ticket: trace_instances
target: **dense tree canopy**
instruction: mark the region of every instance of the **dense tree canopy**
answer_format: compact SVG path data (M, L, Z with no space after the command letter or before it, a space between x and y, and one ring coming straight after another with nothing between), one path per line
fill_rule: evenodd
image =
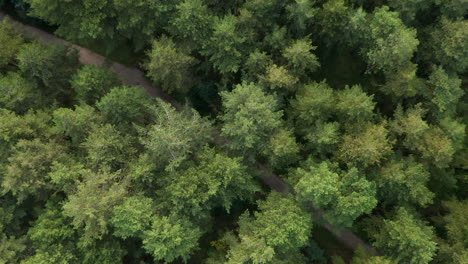
M0 0L0 211L0 263L116 264L121 263L291 264L327 263L378 264L466 264L468 258L467 203L467 121L468 5L466 0L223 0L96 0ZM3 16L4 12L30 26L26 27ZM64 42L44 33L41 29L70 41Z

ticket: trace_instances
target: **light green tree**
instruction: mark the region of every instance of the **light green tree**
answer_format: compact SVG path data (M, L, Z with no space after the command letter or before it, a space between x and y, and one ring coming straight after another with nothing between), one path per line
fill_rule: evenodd
M356 218L371 211L377 205L376 192L376 187L374 183L367 180L355 167L347 171L342 171L338 169L337 164L332 164L325 162L318 164L314 164L309 160L303 168L299 168L292 172L290 176L297 182L294 186L298 196L298 200L304 203L312 202L313 206L324 209L324 217L333 224L346 227L351 226Z
M0 107L8 109L14 111L18 113L24 113L28 110L40 106L43 102L41 95L38 91L37 87L34 82L32 82L24 78L18 73L10 72L4 76L0 76L0 90L3 92L0 96Z
M109 120L116 125L127 125L133 123L144 123L147 118L149 112L148 107L154 104L152 99L147 94L145 90L141 87L122 86L111 89L109 93L102 97L96 105L97 107L104 115Z
M280 66L273 64L267 68L265 74L260 77L261 83L273 90L276 90L280 92L294 92L296 89L297 85L296 85L299 81L298 77L294 76L289 70L282 66Z
M336 153L339 160L349 165L360 166L366 167L372 165L377 164L382 160L392 153L392 147L393 141L389 138L388 131L385 127L385 124L356 124L354 131L346 133L342 138L337 153Z
M153 41L151 50L147 53L149 60L143 65L148 71L147 76L160 88L169 93L179 92L180 93L186 93L192 85L193 79L191 72L191 67L198 61L186 52L178 47L173 40L166 36L162 36L161 38Z
M143 196L132 196L124 200L122 204L115 206L113 210L113 216L111 220L111 223L114 228L114 235L125 239L131 237L141 237L144 231L149 230L151 226L151 221L155 211L154 201L150 198Z
M300 87L297 92L295 99L291 100L292 114L294 117L298 119L297 126L309 127L314 124L318 120L330 117L335 106L334 101L334 90L324 81L318 83L314 82Z
M386 80L384 85L380 89L386 94L398 97L412 97L423 93L424 89L426 86L424 80L418 77L416 73L418 65L409 62L406 66L399 68L397 72L391 74L387 74L385 77Z
M170 171L178 167L186 159L212 140L212 133L211 122L206 119L201 117L198 113L193 110L186 109L182 112L178 112L171 106L167 103L158 100L156 106L150 109L154 120L153 124L144 128L139 128L140 136L140 141L151 154L158 164Z
M375 9L368 23L368 28L364 28L364 40L363 47L361 51L363 56L368 64L368 72L375 72L382 71L388 74L395 72L400 68L409 63L419 43L416 37L416 30L405 26L396 12L389 11L388 6L383 6Z
M222 92L221 96L223 100L224 113L220 118L224 123L222 129L222 133L231 140L230 146L231 148L245 153L249 151L257 152L262 152L268 139L281 125L282 111L278 109L278 103L272 95L265 94L260 87L252 83L238 84L232 92Z
M187 261L194 250L198 248L198 241L202 235L201 230L189 222L187 219L176 216L161 216L155 215L152 220L152 224L151 228L143 233L143 248L157 260L163 260L167 262L171 262L179 258L185 261Z
M231 158L223 153L216 153L215 150L206 147L197 154L198 164L182 171L177 171L170 174L167 180L168 184L164 189L162 198L165 203L165 207L172 212L189 215L198 218L203 218L211 209L220 207L229 212L234 202L240 200L251 200L258 187L253 178L239 158Z
M109 166L112 168L118 168L130 158L137 150L132 145L132 138L123 134L114 126L110 124L105 124L100 126L96 126L92 128L87 137L81 145L85 150L87 154L87 161L89 166L95 168L102 166Z
M283 51L283 56L286 60L289 68L294 72L296 76L306 77L306 76L320 67L320 64L317 57L313 52L317 47L312 45L312 41L308 39L300 39L295 41Z
M72 218L72 223L75 228L81 228L82 232L83 245L91 245L94 240L102 239L104 235L108 234L109 230L109 223L113 215L113 208L117 205L121 204L127 193L125 182L121 181L123 174L119 171L112 173L104 169L86 175L82 182L77 185L75 193L68 196L68 200L63 205L63 213L67 216Z
M209 39L212 33L215 17L207 6L203 0L187 0L179 2L176 6L176 13L171 17L169 29L173 36L175 36L183 40L195 44L199 49Z
M108 92L112 88L120 85L120 82L115 74L111 72L104 68L94 65L87 65L82 68L74 75L71 80L71 85L76 94L76 99L79 103L92 105Z
M34 196L37 200L46 199L46 194L52 188L51 184L46 176L49 171L53 161L55 160L59 161L66 158L65 154L66 148L53 141L48 141L44 142L38 139L30 140L25 140L21 139L14 147L11 155L8 159L8 164L6 168L5 174L2 179L2 187L4 191L12 193L19 201L23 201L30 196Z
M346 86L343 90L337 92L336 97L336 103L335 107L337 111L339 116L345 117L346 122L359 121L364 121L372 119L374 109L376 104L373 100L373 95L367 95L362 89L359 85L355 85L351 87Z
M229 247L227 256L228 260L227 263L277 263L278 257L294 255L297 250L306 245L309 239L312 226L312 222L311 215L300 206L290 197L284 197L279 193L273 192L268 195L266 200L258 202L258 211L251 215L248 211L241 215L238 222L239 225L238 238L228 235L224 240Z

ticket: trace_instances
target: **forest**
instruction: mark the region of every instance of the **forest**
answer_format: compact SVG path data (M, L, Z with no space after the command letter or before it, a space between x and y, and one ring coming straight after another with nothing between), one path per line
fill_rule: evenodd
M52 0L0 0L0 264L116 264L120 263L269 264L468 264L468 144L467 140L468 0ZM146 75L152 86L132 85L112 66L114 62ZM70 44L56 44L32 38L19 29L24 24L51 33ZM102 66L83 62L79 47L84 47L106 58Z

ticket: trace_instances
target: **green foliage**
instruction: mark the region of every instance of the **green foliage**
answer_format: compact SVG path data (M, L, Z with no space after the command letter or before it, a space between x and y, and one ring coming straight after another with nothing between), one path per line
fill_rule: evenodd
M291 92L295 91L296 85L299 80L296 76L292 75L285 67L276 65L277 64L273 64L267 68L265 75L260 77L261 80L265 85L274 90L283 90Z
M443 204L444 209L448 210L448 213L442 217L442 221L445 225L446 236L446 240L441 240L439 251L434 263L449 263L462 264L467 259L468 253L467 246L468 248L468 230L465 224L466 220L466 212L468 205L466 200L459 201L457 200L451 200L449 201L444 201Z
M306 164L304 168L299 168L294 171L291 176L297 180L295 187L299 201L305 203L310 202L315 206L325 211L325 218L334 224L347 227L351 226L356 218L363 214L369 213L377 204L376 195L376 188L374 184L366 180L355 167L347 171L340 171L335 164L329 164L325 161L317 165L311 164Z
M238 71L240 66L241 65L246 54L244 43L246 40L237 30L237 22L236 17L229 15L221 19L215 21L212 36L203 47L202 54L209 57L209 58L212 63L213 67L223 74L230 73L234 73Z
M298 205L290 198L284 198L278 193L273 192L268 196L266 200L258 202L258 212L254 213L255 220L243 228L241 220L240 226L241 234L244 228L252 230L253 234L264 239L268 245L274 248L279 252L287 252L292 249L301 247L307 244L312 227L312 223L310 214Z
M89 43L93 41L100 41L106 44L105 50L109 51L113 50L125 42L130 42L136 50L141 50L151 39L161 26L165 26L167 22L166 13L174 8L175 3L165 2L131 1L127 0L103 1L98 3L88 0L83 0L59 3L53 1L27 0L25 1L31 5L31 15L42 19L53 25L58 25L57 34L71 40L81 42Z
M0 76L0 90L2 90L2 93L0 97L0 107L4 108L21 113L25 112L29 109L34 108L40 104L41 102L40 94L37 92L37 88L34 82L32 82L22 77L19 73L10 72L4 76Z
M32 242L33 245L36 250L36 255L43 255L50 254L50 248L59 247L56 252L52 249L53 254L65 253L67 247L72 247L76 234L76 232L70 224L69 218L65 217L62 213L61 208L57 202L50 200L42 211L38 218L33 225L28 231L28 236ZM38 256L34 256L33 258L41 258Z
M378 233L372 234L375 240L374 245L385 254L390 256L398 262L409 263L429 263L433 258L437 249L437 244L434 240L434 236L432 228L428 226L422 221L418 219L403 208L399 208L392 220L383 220L382 226Z
M118 168L120 164L124 163L130 155L132 155L135 151L131 145L131 139L120 132L111 124L105 124L105 125L93 127L85 141L81 144L87 153L88 165L92 167L104 167L109 166L113 168Z
M15 29L36 40L37 29L15 23L0 21L0 263L164 263L296 264L317 263L388 264L405 263L465 264L468 257L466 223L466 147L465 96L467 56L466 0L290 0L185 0L165 1L127 0L12 0L5 4L13 16L27 24L44 26L73 43L96 49L111 60L127 57L141 66L156 88L169 93L188 106L174 107L150 96L143 87L123 86L120 81L139 74L136 70L119 77L106 70L116 67L109 60L104 67L89 65L79 66L77 47L23 41ZM380 256L372 256L360 248L352 257L348 247L370 238ZM95 54L81 51L82 62L91 62ZM312 216L315 220L316 237L311 238ZM281 191L268 193L268 186ZM43 34L44 39L58 42Z
M105 264L112 264L116 262L122 262L125 255L127 255L127 251L123 248L117 240L113 239L104 239L100 241L95 241L88 245L82 243L82 241L78 244L81 255L81 262L84 264L102 263Z
M49 96L53 98L59 97L67 99L72 93L70 86L69 81L78 68L78 56L77 51L66 46L60 45L54 45L48 46L34 42L22 46L17 55L18 67L25 77L29 78L38 82L43 86L45 96Z
M148 106L153 105L153 100L147 96L146 92L143 88L139 87L122 86L111 89L109 93L102 97L96 105L99 110L114 124L119 125L123 125L131 123L139 123L144 122Z
M318 47L312 45L311 41L307 39L301 39L295 41L288 47L283 51L283 57L287 60L289 68L291 68L296 75L300 76L304 76L320 67L320 64L316 55L311 52Z
M27 247L25 242L26 242L24 238L20 238L18 239L14 237L9 237L5 236L2 234L0 238L0 260L5 262L3 263L13 263L18 262L20 258L21 260L22 253Z
M157 106L152 108L152 114L155 120L153 124L144 129L140 128L140 141L145 147L155 158L159 166L164 167L168 170L172 170L180 165L180 163L186 159L207 143L211 141L212 137L211 132L211 123L192 110L187 109L182 112L178 112L167 103L157 100Z
M16 114L8 110L0 108L0 140L1 145L6 146L11 146L15 144L18 140L23 139L32 139L36 137L43 138L47 138L51 135L49 124L51 117L45 112L36 112L31 111L22 116Z
M14 28L7 19L3 19L0 23L0 46L2 47L0 51L0 68L2 68L8 64L13 62L19 50L23 44L23 38L16 32Z
M318 11L315 7L314 9L315 0L295 0L294 3L290 3L290 4L286 6L287 14L288 18L294 26L290 27L297 32L297 34L302 33L306 31L311 22L311 20L315 17Z
M444 221L448 224L446 224L447 234L448 240L453 244L461 243L466 248L468 245L468 227L464 223L466 219L466 213L468 206L467 200L459 201L453 200L451 201L447 201L442 204L448 209L450 213L444 217Z
M417 65L412 63L410 63L398 69L396 73L386 75L386 82L381 89L384 93L398 97L412 97L422 93L423 89L425 88L425 84L423 80L416 75Z
M239 223L239 238L227 238L230 247L227 255L228 259L227 263L276 263L272 258L283 255L289 255L305 245L309 238L312 226L311 215L295 203L291 197L283 197L278 193L272 192L265 201L259 201L259 211L254 213L253 217L247 212L240 216Z
M271 55L270 57L266 52L261 52L258 50L253 51L255 52L250 53L247 59L243 68L245 71L245 75L244 79L247 80L253 81L261 75L265 73L267 69L272 63Z
M120 171L112 173L105 170L101 170L86 175L83 181L77 187L76 192L68 197L68 201L63 206L63 213L67 216L72 218L72 224L77 228L82 228L83 232L84 244L88 245L96 239L102 239L108 232L108 225L113 213L113 207L120 204L127 193L124 183L120 182L122 175Z
M51 167L50 171L47 175L48 178L50 178L50 182L54 185L57 190L61 190L65 193L70 194L75 191L75 187L86 175L91 174L91 171L82 164L74 160L69 157L69 158L62 162L54 161Z
M335 106L334 101L334 92L326 82L324 81L318 83L316 82L303 86L299 88L295 99L291 101L291 105L293 110L293 115L299 120L298 123L303 124L307 127L313 124L316 120L321 119L325 119L330 116L332 110Z
M382 256L372 256L362 247L358 247L355 251L352 259L350 263L353 264L397 264L397 262L389 259L389 258Z
M66 264L71 263L76 260L75 256L69 251L59 244L49 249L40 249L36 251L34 255L28 258L20 263L27 264L51 264L49 263L58 264Z
M210 9L205 4L203 0L185 0L176 5L176 12L174 16L171 20L169 29L172 34L184 40L192 42L201 47L207 40L211 34L212 29L215 17L211 13Z
M167 203L166 207L172 211L200 218L211 209L218 207L223 207L228 213L236 200L242 200L251 199L254 192L258 190L258 187L239 158L231 158L222 153L216 153L213 149L205 148L198 153L199 164L182 171L173 173L169 175L168 184L165 188L164 193L164 199Z
M415 19L418 14L421 14L427 10L434 1L414 0L395 0L393 1L389 1L388 4L390 7L399 12L401 17L404 22L408 23L412 23L416 20Z
M148 71L147 75L155 84L163 90L169 93L177 92L182 93L186 93L192 84L193 78L192 79L190 69L196 62L196 60L188 54L176 46L176 44L170 38L163 36L159 39L153 41L151 51L147 53L149 60L144 66Z
M8 163L5 174L2 180L2 187L5 192L11 192L19 201L23 201L29 196L34 196L38 199L45 199L44 195L49 191L51 187L46 175L50 170L53 160L59 161L65 158L64 154L65 148L53 141L43 142L37 138L33 140L19 140L12 150L12 154L8 159Z
M404 135L405 137L403 143L404 146L416 152L439 168L447 167L452 160L455 150L453 147L453 143L446 133L440 128L436 126L430 126L422 117L426 112L418 104L415 107L404 112L401 108L397 108L395 115L394 114L395 119L391 124L391 128L399 135Z
M461 73L465 72L468 66L468 60L465 59L468 57L468 23L466 20L452 21L446 19L442 19L438 25L434 29L431 33L431 37L430 41L431 47L431 56L446 69L450 69L452 71Z
M342 141L340 144L337 155L340 160L349 165L358 165L366 167L378 163L392 152L392 142L388 137L388 131L383 124L360 124L360 127L356 128L354 132L346 134L342 137Z
M178 258L184 259L182 260L187 261L190 255L198 246L198 241L201 235L201 231L184 218L160 216L154 216L152 220L152 226L150 230L144 232L143 237L143 247L157 260L163 260L168 262L172 262Z
M152 199L147 197L141 196L134 196L132 197L126 198L122 204L114 207L113 218L112 216L111 222L114 228L114 235L120 237L124 239L131 237L141 237L144 231L149 229L153 214L154 214L154 204Z
M362 50L363 55L368 64L368 72L382 71L386 73L396 72L399 68L404 66L409 63L419 43L416 37L416 30L406 27L398 17L398 13L389 11L388 7L385 6L380 8L376 8L369 22L368 27L364 30L365 46Z
M429 77L429 92L428 96L437 109L439 113L447 113L449 114L454 113L457 104L460 98L463 96L464 92L461 87L461 80L454 76L450 76L445 72L443 68L437 67L433 73Z
M223 134L231 140L230 147L235 150L243 152L252 151L257 152L262 151L268 138L277 129L281 126L282 111L278 111L278 104L274 97L264 93L260 87L252 83L238 84L232 92L222 92L221 95L223 99L224 113L220 118L224 123L222 130Z
M299 145L296 141L294 136L290 130L280 129L278 132L271 136L270 140L269 140L267 149L264 154L269 158L269 164L273 167L279 169L284 168L298 160L298 155L300 150Z
M432 203L434 195L426 186L429 179L429 173L422 164L415 162L413 158L408 158L399 160L394 159L383 165L378 173L375 177L375 182L377 183L380 200L388 204L396 203L400 205L413 204L424 207Z
M457 20L465 16L468 10L468 5L466 1L467 0L435 0L434 3L439 6L441 12L443 16Z
M71 81L71 85L73 89L76 94L76 99L79 103L93 105L97 101L104 95L112 88L119 85L120 82L115 74L101 67L94 65L87 65L82 68L72 77Z
M331 0L324 2L322 7L317 13L317 19L320 26L319 33L321 37L327 45L332 45L337 40L339 41L347 23L347 16L349 9L344 0Z
M62 134L70 137L73 143L81 143L89 133L93 124L98 124L103 121L100 115L91 106L85 105L80 106L76 106L74 110L67 108L59 108L53 112L53 119L54 125L53 129L54 133L58 134Z
M350 88L345 86L345 89L338 92L336 96L337 98L336 104L335 106L337 111L340 116L346 116L345 120L350 121L360 121L369 120L373 115L373 111L376 103L373 100L373 95L367 95L358 84Z

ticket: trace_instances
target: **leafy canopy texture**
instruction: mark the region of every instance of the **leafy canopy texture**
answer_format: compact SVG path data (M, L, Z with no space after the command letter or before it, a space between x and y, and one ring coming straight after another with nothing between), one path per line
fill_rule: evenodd
M251 83L238 84L232 92L226 92L220 93L223 99L224 113L220 119L225 122L222 130L223 134L231 139L231 148L244 152L252 150L257 151L261 150L263 143L281 124L282 111L278 109L278 104L274 97L265 93L259 86Z
M432 259L437 249L437 244L434 240L434 234L432 228L426 225L426 223L418 219L405 209L403 208L398 208L393 219L383 221L383 225L378 233L373 234L375 240L374 245L384 252L384 253L389 255L399 262L416 263L429 263Z
M363 214L369 213L377 205L375 184L365 179L355 167L347 171L341 171L337 168L337 164L332 164L324 162L319 164L306 164L304 168L299 168L290 175L297 180L295 187L298 196L298 200L306 204L310 202L315 206L324 210L325 216L331 223L342 226L351 226L355 219Z

